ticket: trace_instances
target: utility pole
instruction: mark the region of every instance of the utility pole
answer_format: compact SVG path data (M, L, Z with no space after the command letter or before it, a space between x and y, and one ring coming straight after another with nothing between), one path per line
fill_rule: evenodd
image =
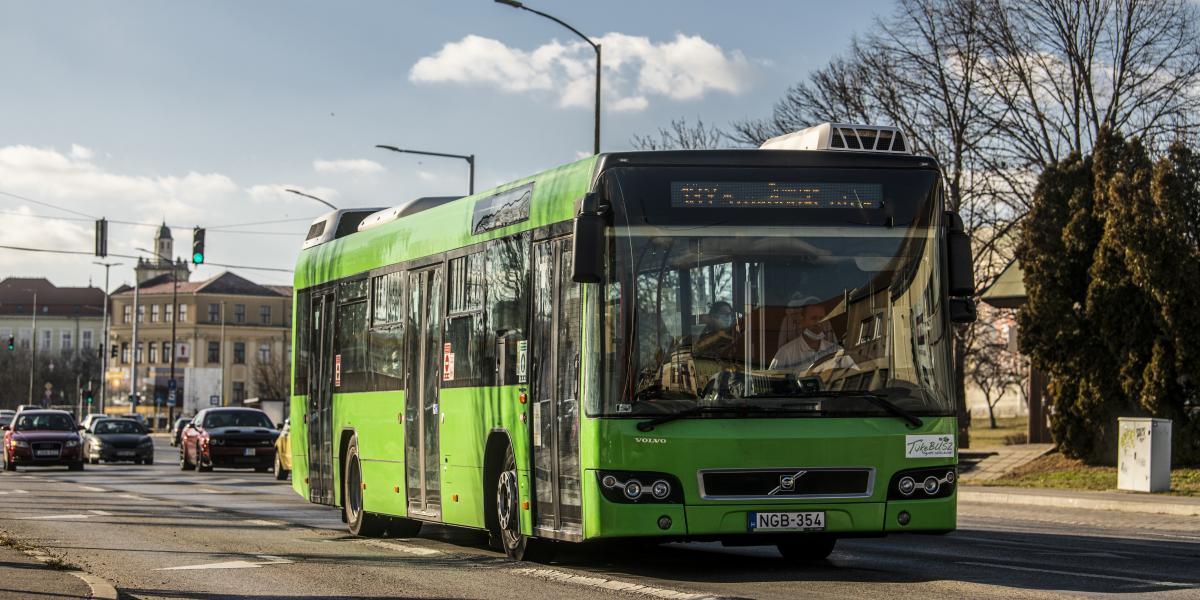
M34 382L37 365L37 292L33 291L32 317L31 362L29 378L28 404L34 404Z
M137 415L138 399L137 383L138 377L137 371L138 355L138 323L140 319L139 307L140 293L140 287L139 274L135 268L135 289L133 309L133 318L131 356L131 412Z
M100 403L98 412L103 414L106 399L107 381L106 377L107 371L109 352L109 333L108 310L110 301L109 290L109 271L111 267L120 265L122 263L112 263L94 262L94 264L100 265L105 267L105 272L103 318L103 329L101 333L101 359L102 357L101 374Z
M225 301L221 301L220 306L221 327L220 332L219 354L221 373L221 406L226 406L226 391L225 387L226 381L226 366L225 362L226 348Z

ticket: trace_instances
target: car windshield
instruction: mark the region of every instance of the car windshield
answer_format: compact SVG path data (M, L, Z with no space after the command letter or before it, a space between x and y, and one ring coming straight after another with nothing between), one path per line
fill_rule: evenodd
M144 433L144 431L140 425L132 420L120 419L111 419L97 422L94 427L94 433L99 434L121 434Z
M9 415L0 415L0 426L5 426L10 425L13 419L13 416Z
M272 428L272 424L265 414L260 412L239 410L209 413L204 418L203 425L206 429L226 427L253 427Z
M70 416L63 414L22 414L17 416L14 429L17 431L71 431L75 429L74 423Z
M589 403L589 413L608 416L652 416L705 407L748 405L780 411L842 416L886 414L863 394L882 394L897 405L918 414L950 414L953 409L947 387L949 362L946 328L938 313L941 290L937 244L935 178L933 171L786 170L789 183L755 182L765 175L748 169L712 170L699 175L681 167L657 176L637 172L618 177L611 267L601 316L604 370L610 374L599 397ZM687 204L699 186L712 193L703 203ZM851 206L835 206L835 198L852 198ZM815 198L811 207L788 195Z

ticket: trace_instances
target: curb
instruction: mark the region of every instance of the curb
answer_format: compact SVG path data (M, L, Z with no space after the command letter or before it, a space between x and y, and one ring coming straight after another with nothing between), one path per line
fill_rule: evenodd
M1169 515L1178 516L1200 516L1200 504L1164 503L1133 500L1116 500L1068 496L1023 494L1004 492L986 492L965 490L959 489L958 494L959 502L979 504L996 504L1053 507Z
M68 569L64 572L81 580L90 588L89 598L100 600L119 600L119 594L114 586L104 579L77 569ZM40 562L45 563L49 562L54 557L35 549L20 550L28 556Z

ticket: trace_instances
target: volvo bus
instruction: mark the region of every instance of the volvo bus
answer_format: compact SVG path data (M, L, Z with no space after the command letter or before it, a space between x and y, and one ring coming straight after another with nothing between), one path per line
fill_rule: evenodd
M910 139L893 127L826 124L771 140L760 149L604 153L465 197L425 198L381 210L334 211L314 223L296 266L292 414L293 489L312 502L340 507L351 534L413 536L426 522L486 530L507 555L518 560L559 543L615 538L776 546L788 560L824 559L840 538L954 530L956 523L956 417L951 355L952 323L973 320L970 248L958 217L945 209L938 163L912 152Z

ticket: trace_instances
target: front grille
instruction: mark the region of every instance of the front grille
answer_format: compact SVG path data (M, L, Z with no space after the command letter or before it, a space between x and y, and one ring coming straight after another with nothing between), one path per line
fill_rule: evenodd
M269 447L274 445L274 440L269 438L257 439L233 438L226 437L224 440L224 446L244 448L247 447Z
M874 479L874 468L775 468L742 470L738 469L700 471L700 488L702 497L709 499L771 499L849 497L866 497L872 495Z
M62 442L33 442L31 446L33 450L48 450L61 451L62 447Z
M116 449L138 449L138 441L115 441L113 442L107 442L105 445L109 446Z

